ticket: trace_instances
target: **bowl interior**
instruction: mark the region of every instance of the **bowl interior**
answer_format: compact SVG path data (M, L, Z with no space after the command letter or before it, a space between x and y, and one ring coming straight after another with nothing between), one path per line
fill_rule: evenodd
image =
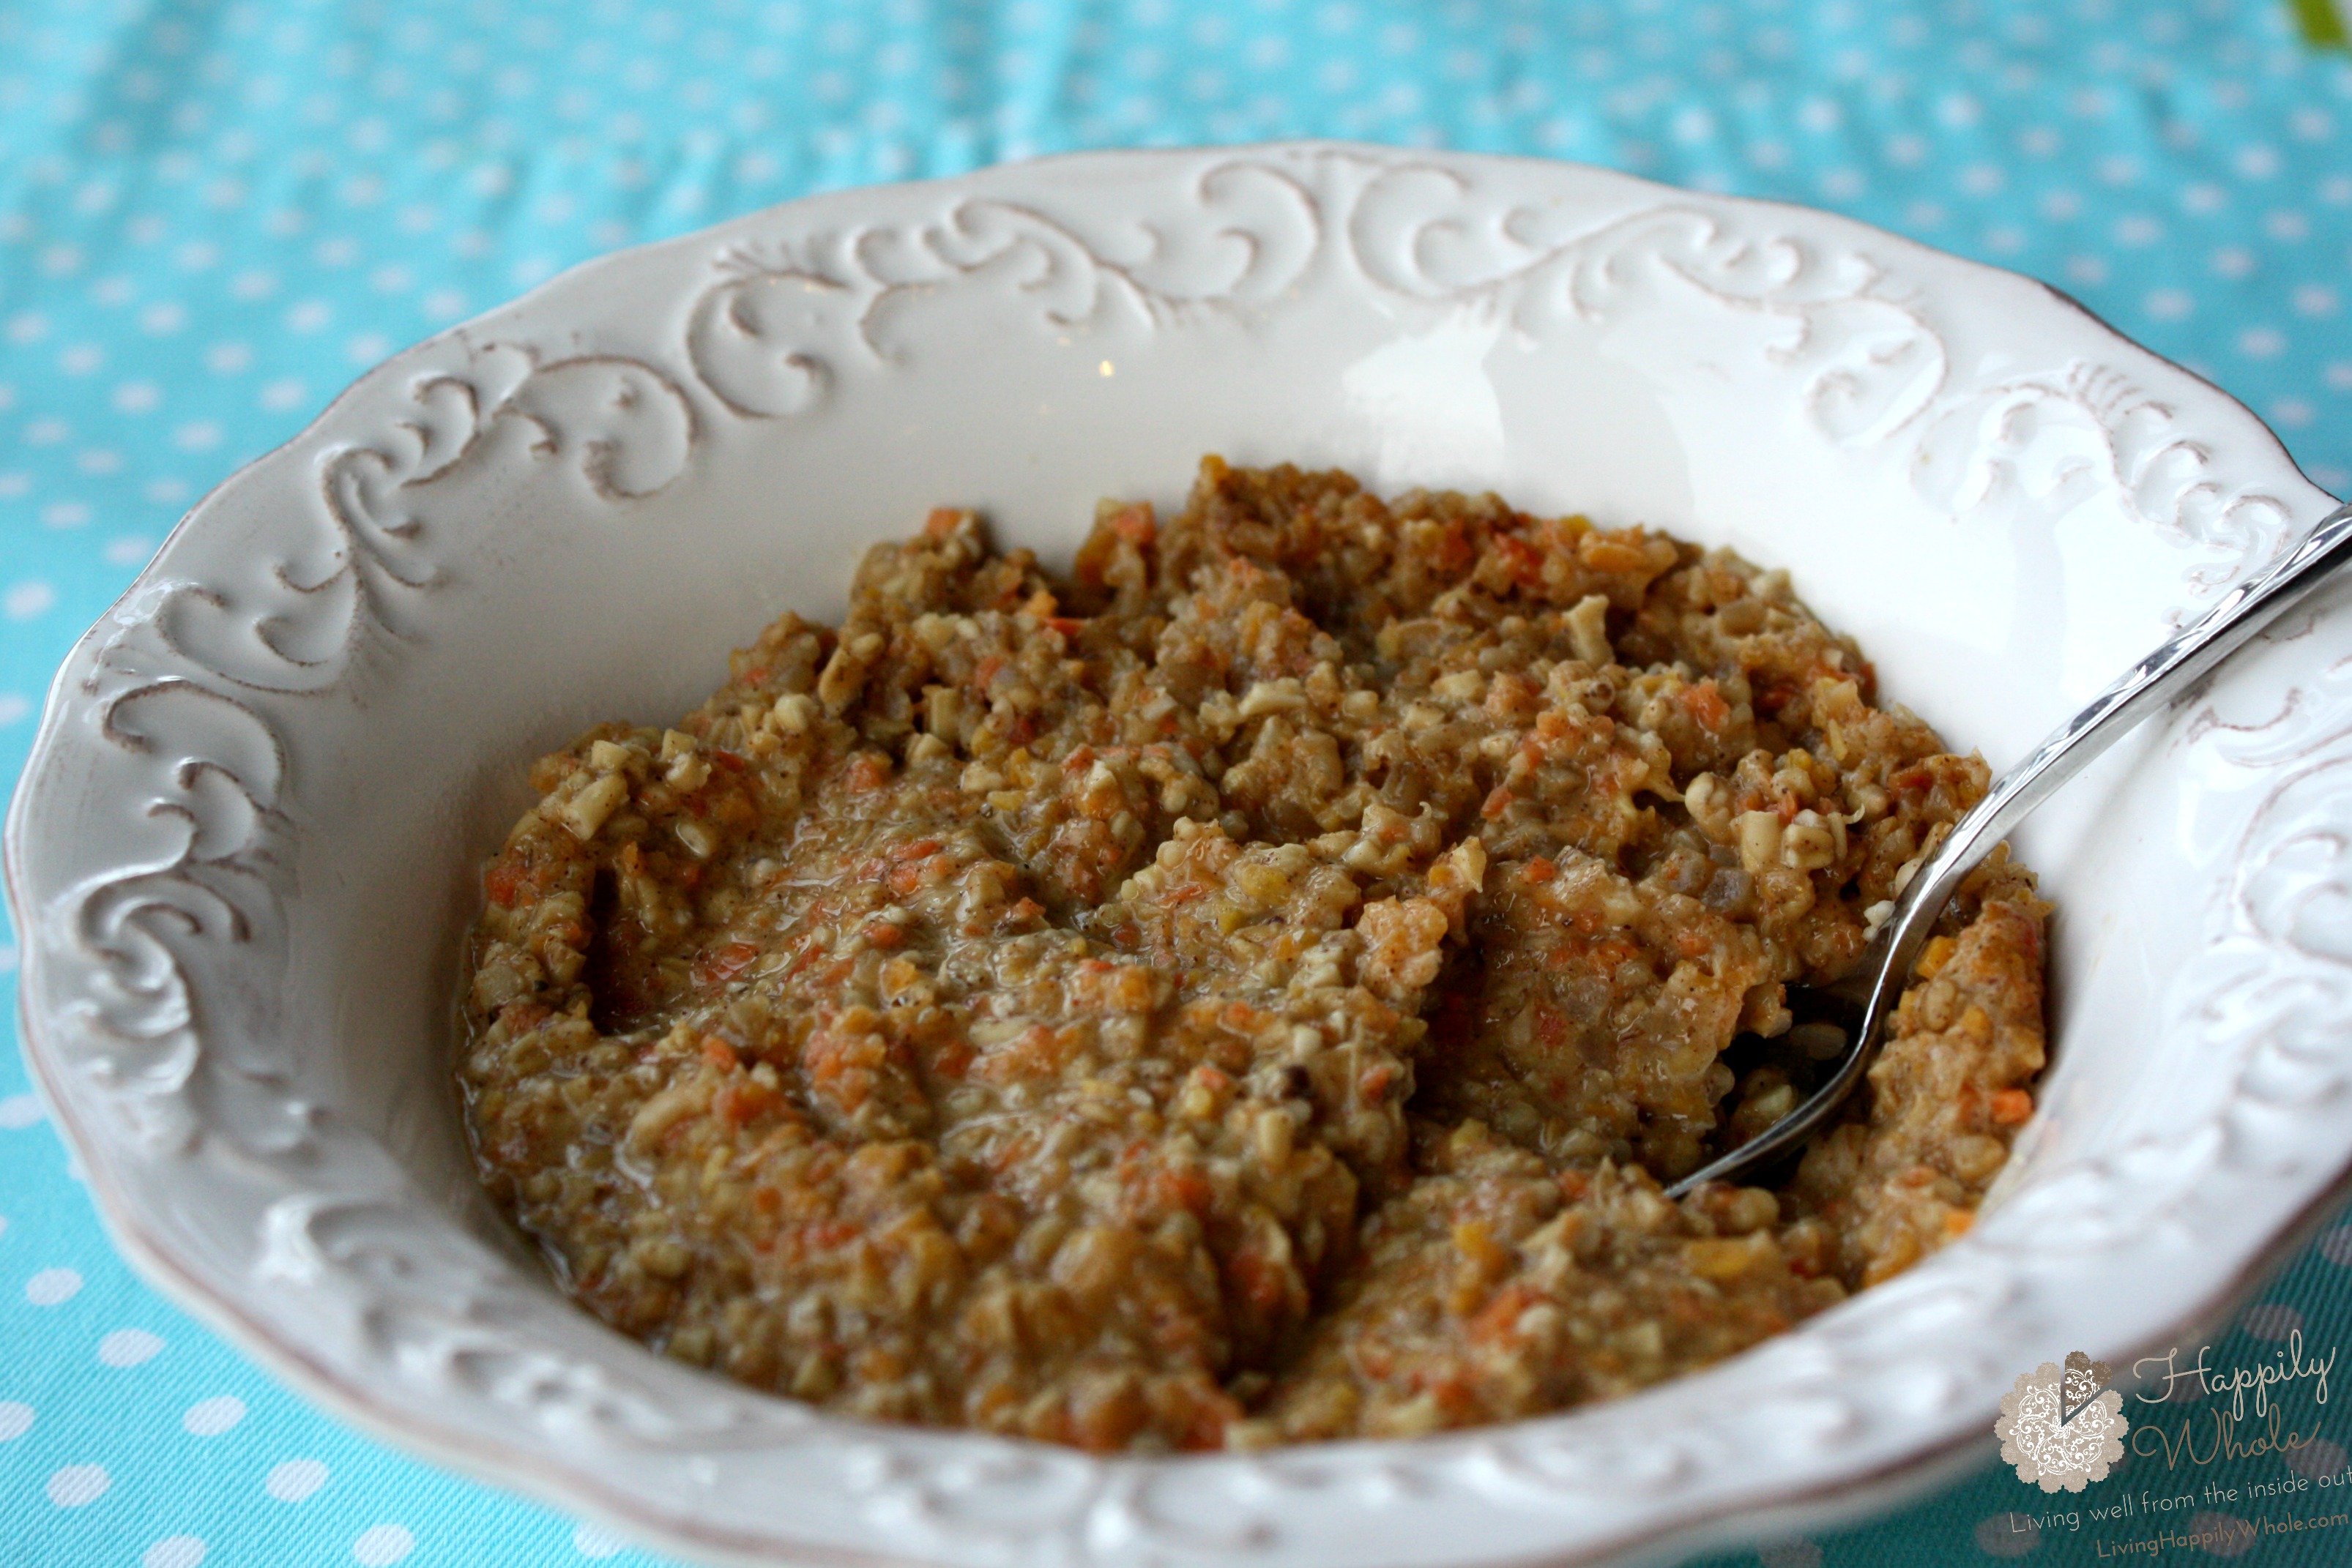
M1181 505L1199 456L1348 467L1384 494L1418 486L1493 489L1520 507L1649 525L1790 570L1799 591L1832 625L1860 637L1888 695L2003 766L2164 632L2187 602L2201 552L2153 532L2118 492L2013 499L2006 514L1955 519L1882 444L1823 439L1799 372L1759 378L1788 349L1789 321L1726 310L1701 287L1665 273L1643 308L1619 318L1527 322L1486 294L1428 302L1331 288L1265 319L1162 321L1108 292L1082 319L1040 323L1034 259L1018 248L940 291L884 309L870 358L830 365L830 396L803 413L707 421L678 474L648 496L604 496L574 452L520 418L491 425L478 454L431 486L439 583L416 598L427 645L352 710L306 730L297 765L331 812L301 824L307 898L297 961L335 979L310 993L320 1094L394 1149L420 1184L459 1209L474 1207L444 1071L459 938L478 906L478 867L529 799L520 779L531 759L602 718L662 723L696 703L723 676L725 653L782 610L837 620L854 564L868 544L906 535L936 505L980 507L1001 541L1066 563L1103 496ZM2149 993L2097 956L2127 943L2141 974L2162 971L2175 931L2130 919L2136 833L2095 799L2136 780L2129 756L2030 823L2019 841L2059 907L2053 972L2063 1019L2096 1015L2102 1039L2139 1034ZM563 281L608 353L643 326L621 317L594 269ZM492 363L507 351L494 322L468 347ZM2099 1060L2061 1030L2070 1072Z

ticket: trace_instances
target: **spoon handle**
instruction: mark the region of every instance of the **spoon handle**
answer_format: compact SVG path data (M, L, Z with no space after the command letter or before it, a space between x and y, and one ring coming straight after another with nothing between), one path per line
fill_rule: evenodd
M1895 974L1906 976L1937 914L1968 873L2013 826L2150 714L2179 697L2279 616L2315 591L2333 571L2352 559L2352 506L2345 506L2326 517L2305 540L2271 566L2230 589L2207 613L2142 658L1993 783L1984 799L1960 820L1922 863L1889 919Z
M1960 820L1919 864L1865 957L1872 985L1839 1070L1802 1103L1766 1132L1665 1189L1677 1198L1706 1180L1729 1180L1766 1164L1826 1121L1862 1079L1908 977L1945 904L1969 871L2016 823L2148 715L2177 698L2285 611L2305 599L2352 556L2352 505L2329 514L2286 556L2228 591L2209 612L2146 655L1993 783L1985 798Z

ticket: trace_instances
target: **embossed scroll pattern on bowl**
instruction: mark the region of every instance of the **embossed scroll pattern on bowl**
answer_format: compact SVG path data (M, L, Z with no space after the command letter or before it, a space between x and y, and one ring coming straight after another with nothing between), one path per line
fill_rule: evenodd
M2311 662L2273 720L2241 722L2215 706L2182 730L2182 755L2245 779L2225 856L2188 915L2209 952L2170 1009L2225 1071L2194 1113L2076 1142L2032 1159L1977 1236L1907 1275L1726 1367L1613 1406L1429 1443L1113 1463L980 1437L864 1428L683 1372L603 1333L433 1197L317 1083L286 1023L301 994L291 929L327 896L297 873L341 827L305 775L311 731L429 669L494 527L448 497L488 476L580 529L631 526L672 488L707 480L748 434L866 417L926 373L926 323L958 310L1006 343L1114 330L1148 355L1215 338L1227 355L1334 301L1410 334L1435 321L1485 320L1535 353L1640 321L1744 322L1755 353L1720 371L1859 473L1898 476L1916 516L1979 528L2049 527L2080 507L2126 518L2179 562L2171 616L2269 558L2326 506L2244 411L2043 296L2014 324L1974 296L2023 285L1822 214L1685 194L1570 166L1304 146L1060 162L788 207L604 264L377 370L299 440L210 500L68 662L10 822L10 889L27 943L24 990L30 1054L119 1235L152 1272L309 1390L401 1441L620 1521L672 1550L719 1556L991 1563L1451 1563L1603 1557L1694 1525L1914 1471L1980 1422L2045 1332L2098 1343L2074 1294L2085 1277L2163 1269L2209 1242L2220 1205L2250 1189L2282 1213L2310 1203L2352 1157L2352 1136L2315 1109L2352 1089L2352 887L2338 825L2352 814L2352 664ZM2150 1305L2161 1323L2211 1307L2227 1272Z

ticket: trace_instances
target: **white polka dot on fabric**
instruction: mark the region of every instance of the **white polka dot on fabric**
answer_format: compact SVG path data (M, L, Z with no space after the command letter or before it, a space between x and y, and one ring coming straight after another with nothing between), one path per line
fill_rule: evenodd
M105 1365L120 1369L134 1367L152 1359L165 1348L165 1341L146 1330L133 1328L114 1331L100 1340L97 1352L98 1359Z
M2251 275L2257 266L2256 258L2243 247L2229 246L2213 252L2210 264L2215 273L2227 278L2239 279Z
M2043 126L2028 127L2017 137L2017 144L2021 151L2033 157L2045 158L2054 156L2064 145L2063 136L2053 128Z
M2327 1250L2329 1260L2341 1265L2352 1266L2352 1228L2333 1232L2322 1244L2324 1249L2334 1244L2337 1250ZM2333 389L2341 392L2352 392L2352 361L2330 363L2326 371L2326 383Z
M2277 210L2265 214L2263 225L2265 233L2273 238L2287 241L2296 241L2307 237L2309 231L2309 220L2304 214L2291 210Z
M33 1126L43 1119L44 1113L38 1098L31 1093L19 1093L0 1098L0 1129L20 1130ZM8 601L8 613L13 617L20 615L13 597L16 591L12 590ZM32 612L37 612L37 608L46 608L46 601ZM43 587L47 585L19 585Z
M329 1478L328 1466L315 1459L301 1458L283 1461L270 1470L264 1484L267 1494L279 1502L298 1503L307 1500L325 1485Z
M63 1467L51 1474L44 1489L49 1500L58 1508L79 1508L95 1501L108 1490L111 1484L111 1478L104 1468L94 1463Z
M0 1442L11 1441L24 1435L35 1424L36 1413L32 1406L17 1401L0 1401Z
M2035 1551L2040 1543L2040 1530L2031 1518L2013 1512L2005 1512L1991 1516L1979 1522L1972 1531L1974 1541L1981 1551L1996 1558L2011 1559L2022 1557Z
M415 1549L415 1538L406 1528L394 1522L374 1525L362 1533L352 1543L352 1557L364 1568L387 1568L407 1558Z
M599 1561L617 1555L625 1547L625 1542L616 1535L598 1525L583 1521L573 1531L572 1540L574 1550L583 1557Z
M2266 1341L2283 1341L2304 1327L2304 1316L2298 1309L2284 1303L2263 1303L2248 1308L2242 1316L2240 1324L2250 1336Z
M2301 315L2320 317L2331 314L2337 308L2338 298L2335 289L2323 285L2305 285L2296 289L2293 297L2294 307Z
M2273 423L2290 428L2304 428L2314 423L2316 417L2316 412L2313 405L2304 400L2291 397L2277 400L2269 405L2270 416Z
M260 390L257 401L263 408L273 411L287 411L298 406L305 400L306 385L299 379L286 378L270 382Z
M2284 336L2273 329L2255 326L2241 333L2237 340L2238 350L2251 358L2263 359L2273 358L2284 351L2287 345Z
M2200 1542L2201 1550L2216 1557L2233 1558L2242 1554L2253 1545L2258 1538L2258 1529L2248 1521L2233 1515L2201 1511L2190 1517L2185 1528L2185 1534Z
M19 723L32 712L31 700L19 693L0 693L0 727ZM0 973L9 972L14 967L13 962L0 967ZM11 946L5 949L6 956L13 959L15 949ZM0 1218L0 1231L5 1231L5 1218Z
M141 1559L142 1568L197 1568L205 1559L207 1545L201 1538L191 1535L178 1535L158 1541L149 1547Z
M245 1402L234 1396L217 1396L193 1404L183 1415L182 1425L184 1431L197 1437L211 1437L226 1433L240 1423L247 1413Z
M83 1279L76 1270L67 1268L51 1268L38 1271L29 1279L23 1291L26 1301L35 1306L47 1307L58 1305L69 1300L83 1288Z
M2315 1438L2285 1454L2284 1461L2290 1469L2312 1479L2339 1477L2352 1463L2352 1458L2342 1446L2325 1438Z
M1825 132L1836 130L1843 123L1844 112L1838 101L1826 98L1815 97L1809 99L1799 107L1797 117L1800 125L1810 131Z
M1688 143L1705 142L1717 134L1717 121L1713 114L1701 106L1692 106L1678 112L1671 126L1672 134L1679 141Z
M2195 301L2188 292L2176 288L2159 288L2150 292L2144 300L2144 306L2150 316L2161 320L2178 320L2187 318L2194 310Z
M236 374L250 367L252 361L252 350L242 342L222 342L210 347L205 357L207 368L219 374Z
M86 503L76 501L60 501L48 504L41 508L39 516L43 526L60 529L79 528L88 522L90 515L89 507Z

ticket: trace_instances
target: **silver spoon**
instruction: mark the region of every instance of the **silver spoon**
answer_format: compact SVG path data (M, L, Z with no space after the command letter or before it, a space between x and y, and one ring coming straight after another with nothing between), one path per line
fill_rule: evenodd
M1816 1040L1831 1039L1837 1067L1810 1097L1760 1134L1665 1189L1669 1197L1681 1197L1704 1182L1735 1180L1787 1153L1830 1117L1862 1080L1937 916L1967 873L2014 825L2145 717L2186 692L2279 615L2317 589L2335 569L2352 559L2352 505L2331 513L2288 556L2230 591L2206 615L2151 652L1991 785L1986 798L1958 821L1918 866L1853 972L1827 987L1791 986L1785 1001L1799 1029ZM1822 1027L1840 1031L1842 1046Z

